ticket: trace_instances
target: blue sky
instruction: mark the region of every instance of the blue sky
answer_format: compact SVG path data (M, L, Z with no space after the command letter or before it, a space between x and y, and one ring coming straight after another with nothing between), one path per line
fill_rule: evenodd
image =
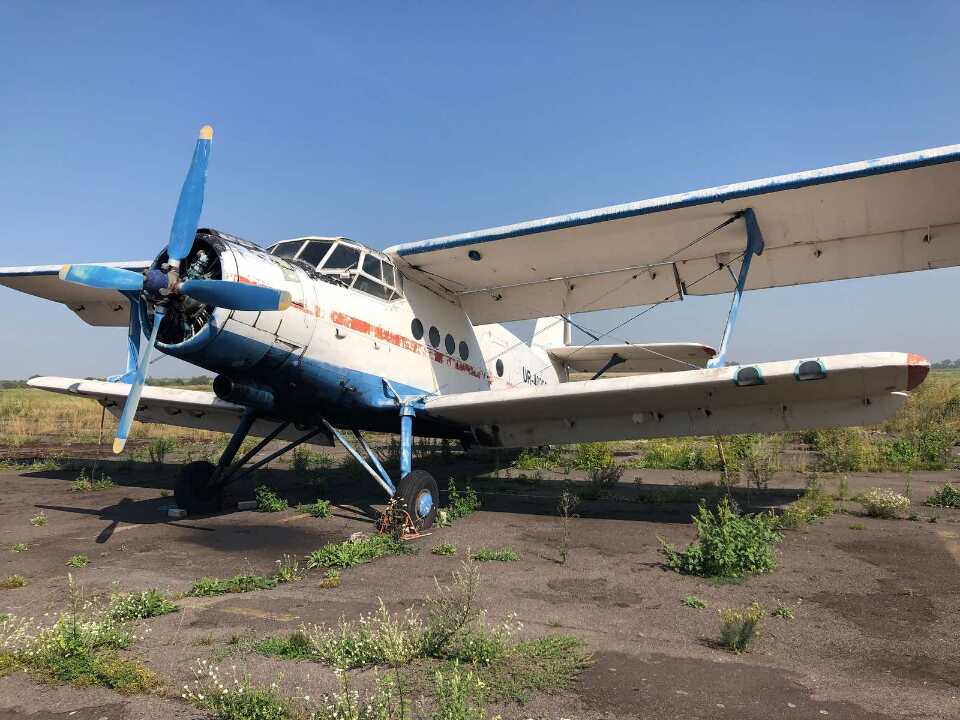
M203 223L263 244L302 234L344 234L376 247L725 183L960 142L959 47L947 29L959 26L960 6L955 3L546 3L113 3L7 2L0 12L0 266L148 258L162 248L198 126L210 122L216 130ZM745 361L871 350L912 350L936 359L960 356L957 286L960 270L756 292L747 295L729 356ZM34 374L101 375L117 370L124 359L124 330L90 328L62 307L0 288L0 378ZM661 307L618 334L629 339L719 341L728 299L703 298ZM609 328L627 314L615 312L579 318L592 328ZM154 366L156 375L191 373L191 368L169 358Z

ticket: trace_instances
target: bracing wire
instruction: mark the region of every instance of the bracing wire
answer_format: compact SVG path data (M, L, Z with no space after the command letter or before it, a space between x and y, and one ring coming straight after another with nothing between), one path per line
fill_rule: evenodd
M542 328L540 332L544 332L563 322L569 322L589 336L591 340L574 351L569 357L573 357L577 352L598 342L604 337L608 337L617 330L676 297L682 297L683 291L679 289L607 331L590 331L580 325L575 323L567 316L561 315L558 319ZM682 247L650 265L664 264L742 217L744 212L738 211L718 225L703 233ZM629 276L624 282L606 291L585 305L580 311L588 310L611 294L618 291L635 278ZM484 360L489 363L526 344L522 339L516 342ZM444 282L466 287L463 283L428 270L417 268L418 272L430 275ZM644 347L645 351L672 361L698 369L699 367L688 362ZM685 286L692 287L724 268L723 264ZM451 383L446 383L431 394L438 394ZM518 303L525 309L536 312L534 308ZM497 298L496 292L486 291L492 297ZM545 365L536 372L541 372L551 366ZM744 256L742 254L732 262Z

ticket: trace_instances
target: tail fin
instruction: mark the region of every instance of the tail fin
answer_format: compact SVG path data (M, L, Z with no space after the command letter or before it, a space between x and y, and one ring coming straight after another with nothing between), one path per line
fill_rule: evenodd
M569 345L571 341L571 327L569 321L562 316L550 316L537 319L534 330L531 345L547 348Z

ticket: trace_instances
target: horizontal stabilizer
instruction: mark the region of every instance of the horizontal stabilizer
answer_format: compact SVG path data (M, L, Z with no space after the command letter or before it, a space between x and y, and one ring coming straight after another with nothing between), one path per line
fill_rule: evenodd
M224 401L211 392L147 385L143 389L135 420L146 423L154 423L229 433L234 431L245 410L244 406ZM124 403L131 388L129 384L58 377L36 377L28 381L29 386L58 393L87 397L97 401L116 417L120 416ZM276 429L278 423L267 419L257 419L250 432L251 436L264 437ZM291 426L278 435L280 439L295 440L304 433ZM320 433L309 441L316 445L332 445L326 434Z
M679 371L705 367L707 363L716 353L715 349L701 344L691 343L657 343L649 344L561 346L547 348L547 354L572 371L595 373L608 366L611 373L642 373Z
M25 293L64 304L88 324L98 326L127 326L129 317L129 302L125 296L116 290L83 286L60 278L61 265L36 266L0 268L0 284ZM141 272L150 266L150 261L129 261L123 262L102 263L103 266L137 272Z
M904 403L907 392L921 383L929 370L929 362L914 354L879 352L666 373L441 396L427 399L425 412L432 417L472 427L480 443L497 446L518 447L625 439L788 431L823 427L877 424L892 415Z

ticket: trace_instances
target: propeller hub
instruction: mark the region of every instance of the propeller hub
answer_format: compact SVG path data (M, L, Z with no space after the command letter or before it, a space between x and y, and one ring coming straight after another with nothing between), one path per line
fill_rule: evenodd
M163 291L167 291L170 285L168 274L156 268L152 268L147 271L144 280L144 290L151 294L158 295Z

